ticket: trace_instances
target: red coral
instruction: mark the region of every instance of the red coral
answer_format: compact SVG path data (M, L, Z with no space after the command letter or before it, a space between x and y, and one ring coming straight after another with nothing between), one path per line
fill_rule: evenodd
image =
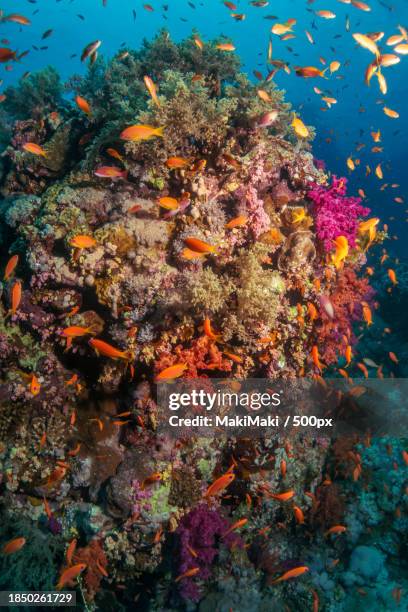
M166 368L178 363L184 363L188 366L185 372L185 377L192 378L203 377L203 374L199 374L199 370L219 370L229 372L232 368L232 364L231 360L225 358L217 346L211 339L206 336L202 336L192 341L190 348L186 348L178 344L172 352L163 352L155 363L155 374L157 374Z
M339 348L342 344L344 335L348 338L352 346L356 341L352 329L352 323L362 319L362 301L372 301L373 291L367 278L359 278L353 269L345 268L339 276L334 291L330 296L330 300L334 308L334 318L332 319L324 312L322 312L322 318L316 329L317 333L317 342L322 360L324 364L329 365L336 362L338 357Z
M104 576L107 576L107 566L108 562L100 540L94 539L86 547L80 548L77 550L74 556L74 563L85 563L87 566L84 576L84 582L88 599L92 601L99 590L101 582Z

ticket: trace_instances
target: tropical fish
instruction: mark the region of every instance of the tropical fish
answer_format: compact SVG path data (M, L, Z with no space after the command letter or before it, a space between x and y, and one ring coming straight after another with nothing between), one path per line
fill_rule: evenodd
M327 10L319 10L315 12L316 15L326 19L332 19L336 18L336 14L331 11Z
M58 584L56 586L56 590L61 590L67 584L73 581L86 569L87 565L84 563L79 563L72 566L62 571L59 580Z
M9 260L5 267L4 278L5 281L9 280L13 273L17 265L18 265L19 257L18 255L13 255Z
M295 133L300 137L303 138L307 138L310 134L309 130L308 129L303 122L299 117L294 116L294 117L291 124L294 129Z
M181 580L185 578L190 578L197 575L200 571L200 567L194 567L192 568L191 568L186 571L178 576L175 580L175 582L179 582Z
M179 208L179 203L177 199L172 197L166 196L158 198L158 202L159 206L166 209L171 211L176 210Z
M83 62L89 57L94 55L102 43L102 41L100 40L96 40L96 41L89 43L84 49L81 55L81 61Z
M116 149L112 148L107 148L106 151L107 154L116 159L117 159L123 163L123 158L122 156Z
M21 281L18 280L14 282L14 283L11 290L11 307L8 313L8 315L14 315L16 312L20 304L22 295L22 286Z
M336 525L334 526L333 526L325 532L325 536L327 537L329 535L333 534L337 534L344 533L347 529L348 528L342 525Z
M121 170L120 168L113 166L100 166L94 171L95 176L102 178L120 178L127 179L128 174L128 170Z
M171 169L181 169L187 167L191 164L191 158L187 158L179 157L175 156L177 157L171 157L166 160L166 166Z
M155 377L155 381L158 382L172 380L178 378L183 375L188 366L184 363L179 363L168 367L163 370Z
M61 333L64 337L70 338L79 337L86 335L95 333L93 330L93 326L85 327L87 328L80 326L70 326L65 328L64 328Z
M20 550L25 545L26 541L27 540L23 537L19 537L11 540L4 545L2 549L2 553L5 555L8 555L16 552Z
M217 341L221 339L221 334L216 334L212 328L211 322L209 318L208 317L204 320L204 324L203 327L205 335L212 340Z
M118 349L103 340L92 338L87 342L95 351L98 355L102 355L110 358L114 360L123 360L127 362L131 361L135 358L131 351L123 351Z
M223 226L227 229L232 229L246 225L248 221L247 217L243 215L240 215L232 219L227 223Z
M300 507L296 506L294 506L293 511L294 511L295 519L298 524L304 524L305 520L304 514Z
M233 523L229 528L222 536L223 538L233 531L240 528L245 525L248 521L248 519L246 518L242 518Z
M154 83L150 77L148 76L144 76L144 82L147 89L154 102L157 106L161 106L160 105L157 95L156 87Z
M396 111L384 106L383 108L383 112L389 117L395 119L399 118L399 113Z
M235 478L235 474L231 471L226 473L217 479L209 486L204 495L205 499L216 495L222 491L226 488L232 483Z
M35 143L29 142L28 142L23 145L23 149L35 155L46 157L47 155L46 151L39 145Z
M320 361L318 349L317 345L312 346L312 350L311 354L314 365L315 365L321 373L322 370L322 365Z
M16 61L17 57L16 52L11 50L11 49L4 47L0 47L0 63L6 63L10 61Z
M1 21L7 21L16 23L20 25L31 25L31 20L26 17L22 15L14 13L4 16Z
M77 542L78 541L74 538L70 543L67 549L66 554L66 559L68 566L71 566L74 553L76 548Z
M97 243L95 239L90 236L86 235L77 235L70 239L69 244L73 247L80 249L85 249L94 247Z
M391 351L388 353L390 360L397 364L399 363L399 361L397 357L394 352Z
M75 101L79 109L86 113L87 115L91 115L91 108L87 100L82 97L78 95L75 97Z
M380 56L380 53L377 44L370 38L366 35L360 33L356 33L352 35L355 40L359 45L372 53L378 57Z
M301 566L294 568L286 572L278 578L268 583L271 585L276 584L280 582L295 578L303 574L308 571L309 571L309 567L305 566Z
M313 66L307 66L305 67L296 67L295 70L296 75L300 77L307 78L324 77L326 72L327 68L324 70L320 70L320 69Z
M392 283L394 285L398 284L395 271L392 269L388 269L388 276Z
M235 46L231 43L221 43L216 45L216 48L222 51L225 51L230 52L235 50Z
M33 396L37 396L40 392L41 386L38 379L33 372L31 379L30 386L30 392L31 392Z
M142 125L134 125L127 128L121 132L120 137L121 139L136 142L150 139L154 137L163 137L164 127L156 127L148 125L140 124Z
M336 268L338 269L347 256L349 251L348 239L344 236L338 236L334 241L336 249L335 253L332 257L333 262Z
M289 491L281 493L268 493L268 496L279 501L283 501L284 502L288 501L293 498L295 494L295 490L289 490Z
M184 240L186 246L190 249L195 252L204 254L213 253L216 251L216 247L205 242L197 238L193 237L189 237Z

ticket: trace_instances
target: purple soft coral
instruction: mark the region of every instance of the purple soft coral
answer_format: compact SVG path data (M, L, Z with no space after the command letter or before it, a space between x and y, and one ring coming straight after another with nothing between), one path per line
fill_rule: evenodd
M241 537L232 532L226 534L230 525L229 521L220 514L218 510L209 508L206 504L201 504L190 511L181 521L177 529L180 545L180 558L179 573L181 574L195 567L201 568L196 577L202 580L207 580L211 574L211 566L218 551L219 542L221 538L223 544L229 547L242 545ZM180 584L180 590L183 597L197 602L200 597L200 591L193 578L184 578Z
M308 194L309 199L314 203L313 212L315 219L316 232L318 239L322 241L326 251L331 251L334 247L333 242L336 237L342 235L346 237L351 247L354 247L357 234L358 225L360 217L364 217L370 213L370 209L365 207L361 206L361 198L357 197L347 197L346 193L347 179L333 176L331 187L314 184Z

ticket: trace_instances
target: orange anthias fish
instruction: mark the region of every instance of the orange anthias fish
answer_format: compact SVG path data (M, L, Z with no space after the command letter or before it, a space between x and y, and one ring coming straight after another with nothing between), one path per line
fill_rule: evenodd
M71 326L64 328L61 333L62 336L69 338L80 337L85 335L92 334L91 335L95 333L93 330L92 326L87 327L75 326Z
M272 493L270 493L267 495L279 501L284 501L284 502L288 501L293 498L295 494L295 490L289 490L289 491L282 493L276 493L278 494Z
M31 392L33 396L37 396L40 393L41 385L38 379L35 375L36 374L32 374L30 385L30 392Z
M18 265L19 257L18 255L13 255L9 260L5 268L4 276L4 280L6 281L10 278L14 271L17 265Z
M181 580L185 578L190 578L197 575L200 571L200 568L198 567L194 567L192 568L191 568L180 575L175 579L175 582L179 582Z
M84 563L80 563L66 569L61 573L59 581L55 588L60 591L66 585L77 578L86 568L88 566Z
M246 225L248 221L247 217L243 215L240 215L232 219L227 223L225 224L225 228L228 229L232 229Z
M75 97L75 101L79 109L86 113L87 115L91 115L92 112L89 103L82 97L78 95Z
M74 538L70 543L67 549L66 554L66 560L68 565L71 566L74 553L76 548L77 542L78 541Z
M8 555L16 552L20 550L25 545L26 541L27 540L23 537L18 537L20 538L15 538L11 540L4 545L2 549L2 553L5 555Z
M14 315L16 312L20 304L22 295L22 286L21 281L17 280L18 281L15 281L11 290L11 307L8 313L8 315Z
M166 166L171 169L181 169L186 167L190 165L191 164L191 160L190 158L186 158L175 156L171 157L166 160Z
M390 359L392 359L390 360L397 364L399 363L399 361L397 357L394 352L389 352L388 354Z
M123 351L118 349L106 342L99 339L93 338L88 341L88 343L95 351L98 355L102 355L110 358L114 360L123 360L127 362L132 361L134 357L133 353L130 351Z
M295 568L294 568L284 573L283 575L269 583L271 585L291 579L295 578L303 574L308 571L309 571L309 567L305 566L300 566Z
M205 335L212 340L217 341L221 339L221 334L216 334L212 328L212 327L210 319L208 317L204 320L204 324L203 327Z
M179 377L183 375L188 366L184 363L178 363L168 367L161 371L155 378L156 382L172 380Z
M246 518L242 518L233 523L229 528L223 535L222 537L225 537L230 533L235 530L240 528L245 525L248 521L248 519Z
M235 478L235 474L232 472L228 472L214 481L208 488L204 495L205 499L216 495L222 491L232 483Z
M325 534L326 538L329 535L333 534L337 534L344 533L347 529L347 527L342 525L335 525L326 531Z
M144 76L144 82L147 89L152 99L157 106L161 106L160 105L157 95L156 87L154 83L150 77L148 76Z
M167 210L172 211L177 210L180 206L179 202L176 198L168 196L163 196L158 199L158 202L159 206Z
M124 140L136 142L140 141L147 140L154 137L163 137L164 127L156 127L149 125L142 125L134 125L127 128L120 133L120 138Z
M128 171L122 169L115 166L101 166L96 168L94 172L95 176L102 178L109 178L113 179L117 178L121 178L126 180L128 175Z
M205 242L197 238L193 237L189 237L184 240L187 247L191 250L197 253L206 254L213 253L216 251L216 247Z
M367 324L367 326L368 326L372 325L373 321L372 320L372 313L370 307L365 303L362 304L363 316L364 320Z
M86 235L75 235L69 242L69 244L74 247L80 249L92 248L93 247L97 244L95 239L90 236Z
M295 519L298 524L304 524L305 521L304 514L301 508L297 506L294 506L293 511L294 511Z
M322 365L319 358L319 354L317 345L312 346L312 350L311 354L314 365L315 365L321 373L322 370Z
M30 19L22 15L15 13L6 16L1 19L4 21L13 22L18 24L21 25L30 25L31 23Z
M144 479L141 485L141 490L143 490L148 486L160 481L161 481L162 477L162 474L158 472L155 472L148 477Z
M388 269L388 276L392 283L394 285L398 284L398 283L395 271L392 269Z
M32 154L41 156L46 157L47 155L46 151L39 145L35 143L29 142L28 142L23 145L23 149L28 152L32 153Z
M17 52L10 49L6 47L0 47L0 63L6 63L10 61L17 61ZM7 66L6 69L8 68Z
M347 256L349 251L349 246L347 238L344 236L337 236L334 242L336 248L336 252L332 257L333 262L336 268L338 269Z
M222 51L224 51L231 52L235 50L235 46L231 43L221 43L216 45L216 48Z
M316 67L312 66L308 66L304 67L297 67L295 68L295 72L297 76L305 78L309 78L324 77L327 70L327 68L323 70L323 71Z
M110 147L106 149L106 153L112 157L119 160L119 161L123 162L123 159L122 155L115 149Z

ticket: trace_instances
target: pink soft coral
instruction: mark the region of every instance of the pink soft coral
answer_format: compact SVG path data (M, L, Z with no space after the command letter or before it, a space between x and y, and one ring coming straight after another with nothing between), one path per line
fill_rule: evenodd
M361 206L361 198L357 197L347 197L346 193L347 179L333 176L331 187L314 184L308 193L308 197L314 204L312 211L315 219L316 234L318 239L322 241L326 251L331 251L333 248L333 242L336 237L342 235L346 237L351 247L355 247L355 241L357 233L359 218L369 214L371 209Z

